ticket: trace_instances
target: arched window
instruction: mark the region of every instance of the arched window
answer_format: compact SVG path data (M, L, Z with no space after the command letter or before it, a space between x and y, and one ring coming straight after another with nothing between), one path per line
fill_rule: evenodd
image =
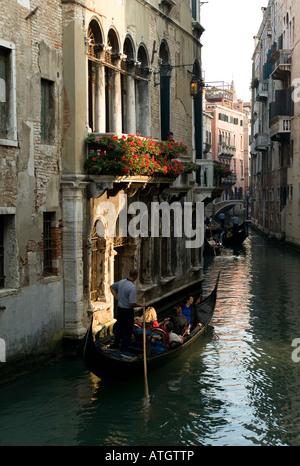
M104 87L103 78L101 78L102 68L99 61L103 54L103 38L100 27L96 19L93 19L90 23L88 28L87 37L88 68L88 124L92 131L101 131L101 104L100 100L101 88Z
M199 91L197 95L193 97L193 102L194 110L193 108L194 120L194 135L195 141L196 159L202 159L202 150L203 152L202 141L203 137L202 136L202 91ZM193 77L201 81L201 68L198 60L195 60L193 66ZM196 177L198 183L199 177L197 172Z
M150 99L149 80L150 70L149 63L150 63L147 49L144 44L140 44L138 50L137 58L136 75L136 107L137 111L136 116L136 125L137 133L145 137L150 137L150 118L151 114L150 109Z
M123 73L121 76L122 102L122 132L129 134L136 134L136 101L135 78L134 72L136 63L135 58L135 54L134 45L132 40L130 36L126 36L123 47L123 58L121 64L121 66Z
M170 87L171 69L170 56L169 49L167 43L163 40L161 43L159 51L160 77L160 104L161 126L161 139L165 140L170 129Z
M107 42L105 49L105 95L106 133L121 133L122 131L121 86L120 79L120 73L116 69L120 64L121 57L118 38L115 30L111 28L108 33Z

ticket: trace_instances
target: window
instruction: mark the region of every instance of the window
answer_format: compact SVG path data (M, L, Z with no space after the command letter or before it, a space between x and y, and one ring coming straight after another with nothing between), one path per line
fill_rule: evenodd
M16 89L15 82L16 78L15 73L15 48L14 44L8 42L0 39L0 144L4 145L17 146L16 113Z
M192 18L196 21L198 21L198 7L199 9L198 2L200 0L191 0L191 6L192 14Z
M5 214L0 214L0 289L16 289L18 286L18 267L16 239L15 215ZM7 211L10 208L2 208Z
M55 213L51 212L44 212L43 217L43 253L44 257L43 266L43 270L44 276L48 276L53 274L53 254L52 227L52 223L55 218Z
M54 139L54 123L55 119L54 110L54 97L53 99L54 91L54 83L48 80L42 79L41 82L41 142L45 144L52 144Z

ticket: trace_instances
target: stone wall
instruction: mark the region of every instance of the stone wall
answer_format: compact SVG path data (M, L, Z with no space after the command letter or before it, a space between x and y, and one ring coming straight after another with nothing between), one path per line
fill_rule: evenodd
M4 264L5 280L4 287L0 289L0 337L6 340L7 359L39 351L50 346L64 326L63 317L64 313L63 304L61 225L62 220L60 188L60 178L62 147L61 123L62 97L62 17L61 2L57 0L45 0L41 2L33 0L5 0L1 2L0 35L1 45L11 44L8 53L15 56L9 62L9 75L15 77L15 87L10 90L10 117L13 113L13 102L16 109L16 139L0 140L0 214L4 219ZM41 138L41 82L42 78L51 85L51 97L54 108L52 137L50 143L45 143ZM45 274L44 255L43 216L46 211L54 214L51 223L52 257L52 274Z

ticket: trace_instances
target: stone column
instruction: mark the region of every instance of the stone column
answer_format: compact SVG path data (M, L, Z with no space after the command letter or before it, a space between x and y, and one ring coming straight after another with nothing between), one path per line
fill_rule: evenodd
M95 108L95 112L96 132L102 133L106 133L106 120L105 97L105 69L104 65L97 65L96 79Z
M112 132L119 134L122 133L122 106L121 83L121 77L120 72L116 71L114 71L113 78L113 91L112 114Z
M83 327L82 320L85 317L83 303L83 247L85 191L86 183L80 181L80 177L74 175L72 180L72 176L66 177L62 182L62 199L63 221L63 257L64 279L64 295L65 317L65 336L73 339L80 339L86 332L86 328Z
M133 76L127 76L127 133L130 134L136 134L136 109L135 88L135 80Z

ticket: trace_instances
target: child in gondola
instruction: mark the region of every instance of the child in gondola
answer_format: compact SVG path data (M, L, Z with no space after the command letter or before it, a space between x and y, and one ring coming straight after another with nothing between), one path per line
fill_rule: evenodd
M181 335L176 334L174 331L174 326L172 322L170 321L168 321L165 327L168 332L169 336L169 345L171 348L172 344L182 344L183 342L183 336Z

